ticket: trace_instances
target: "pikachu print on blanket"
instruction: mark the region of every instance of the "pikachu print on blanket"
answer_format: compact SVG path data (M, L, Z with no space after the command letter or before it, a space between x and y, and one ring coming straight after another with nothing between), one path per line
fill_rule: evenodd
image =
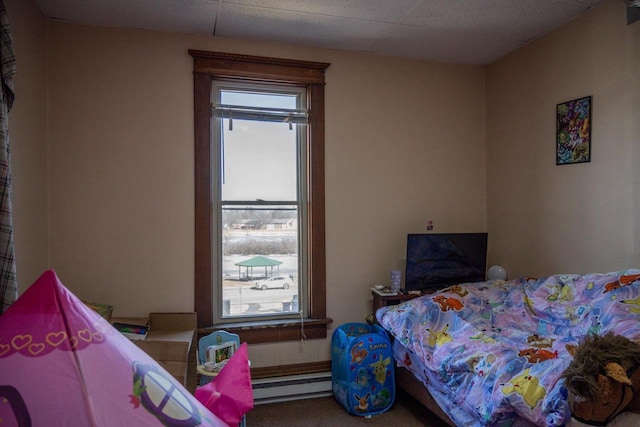
M539 385L539 378L530 374L530 369L525 369L522 374L513 378L510 384L503 387L502 392L506 395L514 393L521 395L524 401L532 410L546 394L546 389Z
M446 324L441 330L437 331L433 331L428 328L426 329L429 334L428 339L428 343L431 347L436 346L441 346L453 340L448 332L449 324Z

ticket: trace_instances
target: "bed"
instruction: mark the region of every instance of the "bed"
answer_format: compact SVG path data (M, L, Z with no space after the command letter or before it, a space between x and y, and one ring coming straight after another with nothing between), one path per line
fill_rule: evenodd
M393 337L393 354L398 366L398 386L407 390L432 411L453 426L529 426L533 425L562 426L582 425L571 418L564 381L561 376L571 360L566 346L577 345L582 337L591 333L601 334L611 331L640 342L640 269L607 273L556 275L537 279L524 277L508 281L499 280L456 285L397 305L382 307L376 311L376 320Z

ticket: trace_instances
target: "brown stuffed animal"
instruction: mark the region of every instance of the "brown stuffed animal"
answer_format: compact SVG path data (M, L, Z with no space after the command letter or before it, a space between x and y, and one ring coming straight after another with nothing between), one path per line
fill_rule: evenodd
M605 425L621 412L626 411L640 412L640 346L626 338L609 332L603 336L593 335L586 336L577 347L567 349L575 357L563 374L566 381L565 385L569 392L569 402L573 417L580 421L588 424Z

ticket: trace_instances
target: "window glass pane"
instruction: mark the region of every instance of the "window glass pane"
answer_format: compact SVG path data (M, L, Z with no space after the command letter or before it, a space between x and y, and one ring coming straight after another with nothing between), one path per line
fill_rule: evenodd
M227 105L258 107L295 109L298 108L298 94L276 94L269 92L248 91L228 90L221 90L220 97L220 103Z
M224 119L222 129L222 161L221 176L222 200L228 201L249 200L293 201L297 199L297 126L293 124L291 131L288 124L268 122L240 120L233 120L233 130L229 131L229 119Z
M300 189L305 189L301 176L307 169L298 163L305 158L306 127L274 120L273 111L278 109L295 110L305 103L305 90L300 88L288 89L266 85L261 89L248 83L219 83L213 85L216 89L215 105L237 105L236 115L248 108L257 108L248 121L233 115L233 108L221 115L214 114L218 138L220 172L217 198L219 218L219 264L221 268L217 283L223 283L216 293L218 313L222 313L220 319L267 317L292 315L302 310L304 304L299 304L305 295L301 293L300 278L303 267L298 252L305 233L298 227L306 213L299 211Z
M272 315L277 314L290 314L300 311L298 301L299 293L298 232L298 209L295 205L269 206L260 205L246 206L224 205L222 209L222 284L223 317Z
M299 134L297 125L267 121L253 121L225 118L220 129L221 135L221 200L267 200L288 201L297 200L297 141ZM291 92L265 89L263 92L255 88L228 88L220 86L217 98L220 104L271 109L277 108L294 109L299 108L303 103L303 91L299 90Z

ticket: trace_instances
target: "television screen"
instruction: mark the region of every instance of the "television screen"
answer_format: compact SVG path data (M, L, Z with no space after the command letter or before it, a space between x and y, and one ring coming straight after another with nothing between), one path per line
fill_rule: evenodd
M405 285L405 289L409 291L431 291L447 287L454 284L484 281L486 268L487 238L487 233L461 233L439 234L434 233L430 234L409 234L407 241L407 251Z

